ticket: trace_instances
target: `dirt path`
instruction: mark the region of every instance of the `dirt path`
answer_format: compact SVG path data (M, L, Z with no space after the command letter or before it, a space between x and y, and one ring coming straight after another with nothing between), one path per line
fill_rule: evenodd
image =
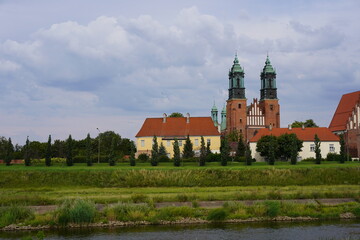
M330 199L304 199L282 200L278 201L285 202L290 202L302 204L312 204L333 205L337 205L343 203L356 202L356 200L351 198L334 198ZM198 207L207 208L218 208L223 206L226 201L197 201L196 203ZM42 214L56 210L57 205L45 205L41 206L29 206L34 212L38 214ZM158 208L173 206L179 207L180 206L185 206L192 207L194 203L190 202L162 202L160 203L155 203L155 207ZM243 204L248 206L252 205L256 203L266 201L264 200L244 200L240 201L235 201ZM102 210L107 205L103 204L96 204L97 210Z

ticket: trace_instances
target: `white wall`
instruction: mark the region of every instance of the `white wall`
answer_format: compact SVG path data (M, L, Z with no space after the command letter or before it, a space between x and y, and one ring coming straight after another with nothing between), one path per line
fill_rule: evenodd
M335 141L327 142L323 141L320 146L321 152L323 158L327 158L326 157L330 150L330 144L333 144L335 149L334 153L340 154L340 146L339 142L333 142ZM301 159L309 158L311 157L315 158L315 152L311 152L310 149L310 145L315 143L313 142L313 140L312 142L303 142L303 146L302 151L299 152L299 157L301 157ZM256 159L256 161L264 161L264 159L261 155L260 157L260 153L256 152L256 144L255 142L251 142L250 144L250 148L252 153L252 157Z

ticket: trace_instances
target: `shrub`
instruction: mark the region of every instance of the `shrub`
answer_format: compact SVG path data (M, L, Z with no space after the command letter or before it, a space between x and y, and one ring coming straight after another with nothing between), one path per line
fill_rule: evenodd
M280 211L281 207L281 205L279 201L265 201L264 204L266 207L267 212L266 210L266 212L267 216L272 217L274 217L278 215Z
M92 202L87 200L79 199L66 199L62 204L57 210L57 215L56 213L58 223L62 225L66 225L70 223L75 223L80 224L85 223L89 223L93 222L95 217L96 211L95 204Z
M196 199L196 195L192 195L181 193L176 195L176 199L181 202L186 202L190 200L194 200Z
M181 218L186 218L195 217L197 209L185 206L180 206L182 207L166 207L159 209L159 210L155 218L158 220L163 220L172 221Z
M145 202L149 199L148 198L145 194L135 194L131 195L131 200L135 203Z
M106 208L105 212L108 218L111 219L113 218L119 221L136 221L142 219L147 216L153 208L151 207L147 204L143 203L139 204L123 203L119 203L107 209Z
M193 157L189 158L183 158L182 161L185 162L198 162L199 160L199 158L197 157Z
M217 153L211 153L206 157L206 161L209 162L220 162L221 160L221 155Z
M158 161L161 162L169 162L170 160L170 158L169 157L165 155L162 155L158 157Z
M225 220L228 215L229 215L228 211L227 211L223 208L218 208L216 209L210 210L207 218L210 221L221 221Z
M237 162L245 162L246 161L246 157L244 156L235 156L234 160Z
M4 207L0 208L0 227L9 226L7 225L18 223L25 220L32 219L34 218L34 215L32 211L28 208L21 206L12 206L8 207Z
M302 162L315 162L315 158L311 157L309 158L303 159Z
M332 153L328 153L327 156L326 160L329 161L339 161L341 160L341 156L340 154Z
M138 161L143 162L147 162L149 160L149 156L145 153L141 153L140 155L139 153L138 160Z

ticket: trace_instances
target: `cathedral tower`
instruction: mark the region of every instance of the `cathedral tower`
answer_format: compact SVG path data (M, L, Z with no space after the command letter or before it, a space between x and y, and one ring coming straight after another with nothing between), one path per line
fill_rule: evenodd
M260 101L259 104L260 107L265 116L265 126L273 125L272 126L280 129L280 106L278 102L277 94L276 81L276 71L272 66L268 56L267 57L264 68L260 75L261 79Z
M229 97L227 101L226 112L226 135L233 131L238 131L243 134L245 134L246 122L246 108L247 110L245 94L244 77L244 71L240 65L236 54L233 63L233 65L229 72Z

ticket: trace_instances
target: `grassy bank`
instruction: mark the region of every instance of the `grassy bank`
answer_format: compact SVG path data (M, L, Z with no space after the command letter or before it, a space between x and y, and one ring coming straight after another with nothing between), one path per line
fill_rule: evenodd
M292 202L270 201L259 202L249 206L233 201L227 202L220 208L212 209L198 208L195 203L192 207L168 207L157 209L153 205L144 203L139 204L125 203L120 203L109 206L100 211L95 209L95 204L88 200L75 199L65 201L54 211L46 214L38 215L32 213L25 207L11 207L1 208L0 221L0 229L12 224L17 224L20 226L42 226L46 225L50 227L67 226L71 224L75 224L86 225L94 223L108 224L115 221L126 222L130 222L134 224L157 224L177 222L192 222L193 220L206 222L213 221L242 220L251 219L257 221L262 221L273 220L274 218L286 220L285 216L292 218L297 218L301 217L306 218L326 219L349 218L360 217L360 203L355 202L330 206L318 204L301 204Z
M269 166L262 163L252 166L245 166L239 163L233 163L226 167L222 167L214 163L205 167L197 167L194 164L178 168L173 167L168 163L162 163L163 166L155 167L151 167L147 164L143 166L132 167L119 165L115 167L111 167L104 165L89 167L82 165L70 167L60 166L53 166L49 167L39 166L33 166L29 167L21 166L0 166L0 187L5 188L28 187L64 187L68 186L75 187L79 186L86 187L207 187L230 186L276 186L299 185L303 186L318 185L360 184L360 166L358 162L345 163L347 164L330 163L317 165L306 163L293 166L287 163L278 164L277 166Z

